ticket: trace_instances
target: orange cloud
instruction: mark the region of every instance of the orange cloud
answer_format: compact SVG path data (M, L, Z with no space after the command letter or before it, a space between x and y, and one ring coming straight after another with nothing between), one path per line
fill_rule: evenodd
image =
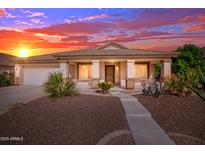
M199 32L205 30L205 24L200 24L202 25L196 25L189 27L185 28L184 31L187 32Z
M4 9L0 9L0 17L1 17L5 14L5 10Z

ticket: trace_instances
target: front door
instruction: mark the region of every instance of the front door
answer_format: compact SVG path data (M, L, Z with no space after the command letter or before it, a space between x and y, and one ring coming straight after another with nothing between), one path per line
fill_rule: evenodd
M105 81L110 82L112 82L114 85L115 81L115 66L113 65L106 65L105 68Z

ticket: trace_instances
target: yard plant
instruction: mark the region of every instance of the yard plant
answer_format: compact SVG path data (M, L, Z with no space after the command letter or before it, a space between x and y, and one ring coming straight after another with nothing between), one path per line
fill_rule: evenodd
M197 70L197 72L199 76L199 82L201 85L201 89L196 86L190 85L188 82L187 84L190 89L204 101L205 101L205 77L202 72L200 67L198 65Z
M107 93L109 89L110 90L113 86L112 82L100 82L99 81L98 86L102 91L103 93Z
M14 82L14 74L13 73L3 72L4 73L0 73L0 85L1 87L5 86L9 86L13 84Z
M55 73L50 73L48 77L48 81L44 84L45 90L51 97L57 97L68 96L72 96L76 94L75 84L72 80L68 79L64 79L62 73L60 72L53 72Z
M185 96L189 95L193 92L198 93L196 94L200 95L197 90L199 86L199 85L203 85L202 82L203 77L202 77L205 70L205 61L203 57L203 51L198 47L192 44L185 44L184 46L177 48L176 52L178 53L178 57L174 59L173 58L172 67L172 77L169 79L165 81L165 88L166 92L171 93L177 94L180 96Z
M205 61L203 57L203 53L202 49L201 49L195 45L191 44L185 44L185 45L176 49L177 54L178 52L178 57L174 59L173 60L172 65L172 69L173 73L181 75L185 75L189 69L190 68L196 69L199 66L202 70L203 73L205 70Z

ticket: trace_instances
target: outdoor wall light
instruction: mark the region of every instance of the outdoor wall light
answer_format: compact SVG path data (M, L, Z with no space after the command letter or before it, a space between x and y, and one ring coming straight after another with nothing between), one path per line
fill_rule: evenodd
M18 66L15 66L15 70L17 71L18 70Z

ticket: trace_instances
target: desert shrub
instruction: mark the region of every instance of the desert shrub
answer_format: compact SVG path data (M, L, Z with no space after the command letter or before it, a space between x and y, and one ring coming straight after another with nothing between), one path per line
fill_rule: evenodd
M181 78L177 76L173 75L171 78L166 81L165 80L165 84L164 87L166 92L172 94L176 94L180 96L186 96L191 94L191 90L188 88L187 87L184 80Z
M13 73L3 72L4 73L0 73L0 86L8 86L13 85L14 81L14 74Z
M103 93L107 93L109 89L110 90L111 89L113 85L112 82L99 82L98 85L99 88L101 89Z
M76 94L75 84L72 80L68 79L63 79L63 77L62 73L58 72L53 72L55 73L50 73L48 77L48 81L44 84L45 90L51 97L57 97L68 96L72 96Z
M197 71L199 78L199 83L200 83L202 88L200 89L196 86L190 85L188 82L187 84L190 89L198 96L204 101L205 101L205 77L201 70L201 69L198 65L197 70Z
M165 81L164 86L166 92L174 94L178 94L180 96L187 96L191 94L192 92L188 86L187 83L192 86L195 87L198 85L198 78L197 71L195 69L191 69L190 67L186 73L182 75L183 74L172 74L172 77L169 79Z

